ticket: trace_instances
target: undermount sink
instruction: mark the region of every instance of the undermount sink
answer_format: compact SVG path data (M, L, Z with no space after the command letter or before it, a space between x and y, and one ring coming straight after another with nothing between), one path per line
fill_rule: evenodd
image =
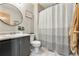
M20 35L24 35L22 34L7 34L3 36L9 36Z

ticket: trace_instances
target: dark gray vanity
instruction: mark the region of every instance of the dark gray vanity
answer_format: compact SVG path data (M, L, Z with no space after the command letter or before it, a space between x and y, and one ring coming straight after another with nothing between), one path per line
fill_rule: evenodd
M30 49L30 36L22 36L24 37L11 38L12 39L2 40L0 42L0 56L29 56L31 52Z

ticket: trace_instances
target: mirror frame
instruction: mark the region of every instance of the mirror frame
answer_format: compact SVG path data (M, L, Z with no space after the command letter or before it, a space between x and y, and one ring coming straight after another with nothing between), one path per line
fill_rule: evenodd
M5 22L0 19L0 21L4 23L5 24L9 25L10 26L16 26L22 23L23 21L23 17L22 13L17 7L12 4L8 3L1 3L0 5L4 4L8 4L11 5L17 9L22 16L21 17L22 19L20 23L13 25L11 25Z

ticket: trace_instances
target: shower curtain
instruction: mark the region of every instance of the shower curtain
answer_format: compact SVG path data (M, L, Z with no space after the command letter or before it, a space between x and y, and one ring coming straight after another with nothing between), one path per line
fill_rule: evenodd
M56 52L63 55L69 55L69 41L68 36L69 38L68 34L71 22L73 14L73 10L74 4L70 3L72 4L65 4L67 3L63 4L65 3L59 3L61 4L57 4L48 8L44 10L39 13L39 31L38 35L39 39L42 43L42 46L53 52Z

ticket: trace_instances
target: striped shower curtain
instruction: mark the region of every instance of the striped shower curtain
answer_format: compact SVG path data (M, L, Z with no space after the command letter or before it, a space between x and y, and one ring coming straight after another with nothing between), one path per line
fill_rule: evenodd
M64 3L59 3L61 4L57 4L48 8L44 10L39 13L39 31L38 35L39 39L42 43L42 46L53 52L55 52L55 51L60 54L65 55L69 55L69 42L68 35L71 22L73 14L74 6L74 4L70 3L71 4L66 3L68 4Z

